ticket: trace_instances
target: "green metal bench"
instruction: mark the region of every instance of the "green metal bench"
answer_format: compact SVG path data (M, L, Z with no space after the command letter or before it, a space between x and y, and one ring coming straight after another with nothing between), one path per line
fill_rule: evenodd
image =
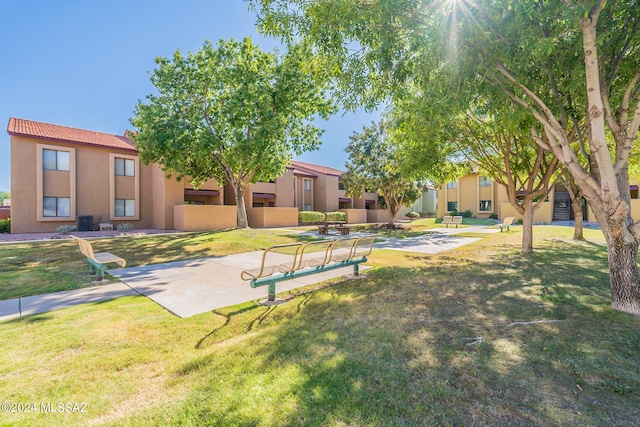
M371 253L377 235L333 240L323 240L306 243L298 243L272 246L264 250L260 267L256 269L241 271L241 280L250 281L250 287L268 286L268 301L275 301L276 283L349 266L354 266L354 276L359 276L359 264L366 262L367 256ZM293 258L288 262L270 265L268 260L281 258L282 254L277 251L293 251Z
M126 265L126 261L119 257L108 252L98 253L94 253L91 244L87 241L76 236L71 235L71 237L77 241L81 252L87 259L87 261L90 265L91 269L91 274L96 274L96 280L100 281L104 279L104 271L106 271L108 263L115 263L124 268Z

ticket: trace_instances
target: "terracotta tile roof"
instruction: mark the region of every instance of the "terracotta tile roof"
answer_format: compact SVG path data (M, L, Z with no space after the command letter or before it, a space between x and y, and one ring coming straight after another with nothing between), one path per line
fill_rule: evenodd
M296 161L292 161L292 166L296 169L300 169L305 172L309 172L321 174L326 175L341 176L344 172L344 171L329 167L302 162Z
M131 151L137 151L131 140L125 136L121 136L92 131L56 125L11 117L8 124L7 131L10 135L29 137L48 140L105 147Z

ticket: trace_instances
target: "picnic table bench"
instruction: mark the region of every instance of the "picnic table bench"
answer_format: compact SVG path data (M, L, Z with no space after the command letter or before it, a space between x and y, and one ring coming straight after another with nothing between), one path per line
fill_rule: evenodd
M305 243L297 243L271 246L263 251L260 268L241 271L241 280L250 281L251 288L268 285L268 301L275 301L276 290L275 285L279 282L349 266L354 266L354 276L359 276L359 264L366 262L368 256L371 252L377 235L354 237L332 240L322 240ZM273 259L282 258L282 252L293 252L288 262L273 262Z
M90 274L96 274L96 280L100 281L104 279L104 272L107 268L107 264L114 263L124 268L126 265L126 260L108 252L94 253L91 243L79 237L71 235L71 237L77 241L81 253L86 257L91 269Z
M350 227L346 223L345 221L324 221L323 224L318 226L318 230L319 234L324 235L328 235L331 228L338 230L340 235L349 235L350 231Z
M447 229L449 224L455 224L456 228L458 228L458 225L462 224L463 216L444 216L443 219L442 224L445 224Z

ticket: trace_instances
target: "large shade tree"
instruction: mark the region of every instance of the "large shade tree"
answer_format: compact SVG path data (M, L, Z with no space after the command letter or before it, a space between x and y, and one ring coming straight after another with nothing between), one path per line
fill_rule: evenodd
M505 188L510 204L523 217L523 231L521 253L528 254L533 252L533 221L534 215L552 190L558 176L559 163L557 158L534 142L530 132L531 121L524 117L516 118L507 105L504 110L480 114L471 110L459 115L454 126L455 132L452 136L460 152L477 165L490 177Z
M332 65L336 81L348 99L364 103L382 93L395 93L408 81L415 82L426 95L435 87L449 86L451 94L447 116L453 110L467 108L475 91L493 97L509 99L537 120L543 130L532 127L532 136L538 145L555 156L576 180L603 230L608 248L613 308L640 315L640 274L637 263L640 238L640 224L631 220L628 167L629 155L637 139L640 122L640 18L637 1L569 0L561 2L533 2L526 0L500 0L429 2L418 0L375 0L371 2L283 0L260 0L260 28L271 34L282 35L291 42L296 36ZM577 141L584 144L591 167L585 168L574 148ZM607 132L613 137L612 156L607 143Z
M378 193L384 198L384 204L389 215L388 226L393 225L401 207L413 204L420 196L420 192L416 174L404 166L404 155L394 141L388 124L383 121L363 128L362 133L355 133L350 137L350 141L345 150L349 155L346 173L341 176L341 181L347 193L352 195L361 194L366 189L377 189Z
M297 50L292 49L284 56L261 51L248 37L242 41L222 40L215 47L207 41L199 51L184 56L178 50L171 58L158 58L150 79L158 91L138 103L131 121L137 130L131 134L138 147L142 161L159 163L168 172L176 173L179 179L189 175L195 188L211 178L230 184L235 194L238 227L248 227L244 196L247 186L258 181L270 181L281 175L291 160L292 155L318 148L322 131L314 125L313 119L318 116L326 119L335 109L326 97L321 83Z

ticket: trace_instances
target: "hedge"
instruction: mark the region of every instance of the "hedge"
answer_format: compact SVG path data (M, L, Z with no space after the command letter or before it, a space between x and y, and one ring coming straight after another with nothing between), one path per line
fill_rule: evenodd
M300 224L311 224L320 223L325 220L325 216L322 212L310 211L302 211L298 213L298 220Z
M345 212L341 212L335 211L337 212L326 212L325 215L326 221L347 221L347 215Z
M8 219L2 220L0 220L0 233L10 233L11 227L11 220L9 217Z

